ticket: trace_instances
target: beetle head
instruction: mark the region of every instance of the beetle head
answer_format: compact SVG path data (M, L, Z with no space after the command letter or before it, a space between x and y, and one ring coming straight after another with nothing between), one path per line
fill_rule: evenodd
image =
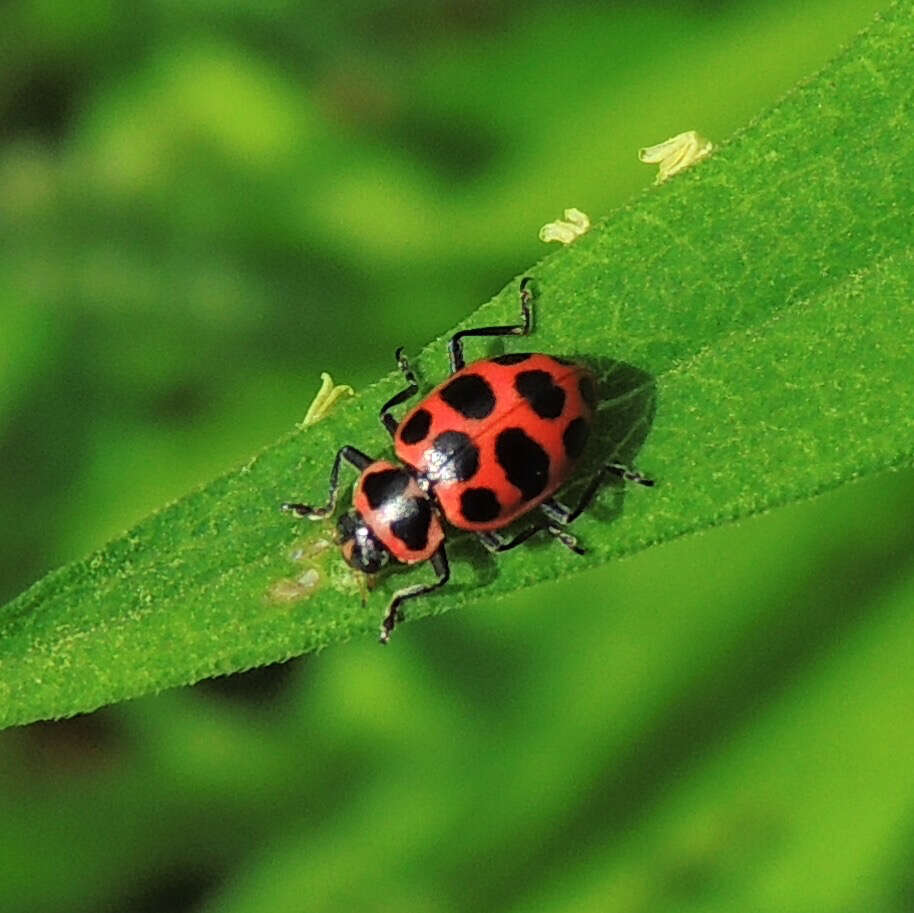
M355 511L342 515L338 523L338 539L341 545L344 559L353 568L367 574L378 573L390 560L390 553L374 534L364 521L361 515Z

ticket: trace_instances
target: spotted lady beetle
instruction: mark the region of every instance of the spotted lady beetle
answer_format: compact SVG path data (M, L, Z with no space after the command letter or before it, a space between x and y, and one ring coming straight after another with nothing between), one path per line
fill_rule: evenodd
M341 464L345 460L361 472L353 494L353 508L338 521L338 538L346 563L365 574L377 574L391 559L408 565L430 560L438 580L401 589L394 595L381 626L380 642L386 643L401 616L401 603L442 587L450 579L442 517L455 527L474 532L490 553L509 551L542 529L578 555L585 552L567 528L585 510L609 474L650 487L653 482L619 463L606 463L596 472L573 509L551 497L568 478L587 441L596 401L594 377L584 366L557 356L514 352L464 365L463 337L526 336L532 327L530 276L520 282L521 324L460 330L448 342L451 375L398 422L389 410L418 394L417 380L400 348L395 356L408 386L381 406L379 418L394 440L394 450L404 465L373 459L352 446L343 446L337 453L330 472L328 504L322 507L284 502L282 509L310 519L325 518L335 510ZM542 517L508 539L497 531L537 507Z

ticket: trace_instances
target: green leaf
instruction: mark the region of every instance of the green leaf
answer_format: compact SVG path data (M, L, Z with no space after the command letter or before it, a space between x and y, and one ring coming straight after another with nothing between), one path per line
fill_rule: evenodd
M538 288L535 348L585 358L601 370L605 397L599 443L589 460L616 452L659 480L656 490L609 488L574 529L591 552L582 560L548 543L492 560L467 537L456 537L450 550L454 581L445 591L409 605L413 618L573 572L666 540L816 494L860 476L910 462L914 448L914 293L914 252L911 245L914 157L914 6L898 2L834 62L694 169L643 196L531 270ZM402 384L393 373L318 424L279 441L238 470L158 512L91 557L52 573L0 611L0 722L6 725L89 710L104 703L289 657L359 634L374 634L389 596L407 577L391 573L362 607L356 583L334 549L323 545L331 526L292 520L276 509L283 499L317 500L324 494L331 454L344 442L383 456L390 446L376 419L377 406ZM476 313L466 326L507 322L516 314L516 281ZM446 368L440 339L415 362L429 386ZM501 342L469 341L473 356L500 350ZM407 579L427 579L428 569Z

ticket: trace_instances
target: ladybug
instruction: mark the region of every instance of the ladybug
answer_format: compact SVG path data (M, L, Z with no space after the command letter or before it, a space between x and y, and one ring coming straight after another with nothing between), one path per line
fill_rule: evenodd
M451 375L398 422L390 410L418 394L418 382L401 348L395 357L408 385L380 408L379 419L392 437L399 463L373 459L351 445L338 450L330 472L328 504L322 507L284 502L281 509L309 519L325 518L335 510L341 465L344 460L361 472L354 489L352 510L338 520L338 538L346 563L367 575L379 572L390 560L407 564L430 561L438 580L401 589L394 595L381 626L380 641L386 643L401 616L402 603L442 587L450 578L442 518L455 527L473 532L490 552L503 552L518 546L536 533L544 530L577 555L585 552L567 528L584 511L609 474L650 487L654 482L616 462L605 463L587 485L576 507L568 507L551 497L571 473L587 442L596 402L594 377L585 366L553 355L514 352L465 364L462 339L469 336L526 336L532 328L530 276L519 284L522 324L460 330L448 342ZM538 507L540 518L509 538L498 531Z

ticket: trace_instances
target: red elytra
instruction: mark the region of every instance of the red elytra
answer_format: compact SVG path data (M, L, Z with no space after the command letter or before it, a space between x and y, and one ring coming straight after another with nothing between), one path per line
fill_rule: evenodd
M542 354L513 353L506 356L480 360L458 371L435 389L403 419L394 438L397 457L433 483L435 498L445 519L455 527L475 531L500 530L547 499L567 480L586 444L595 404L595 387L591 373L583 366Z
M341 462L345 459L360 471L351 511L340 518L337 529L345 561L363 573L375 574L392 558L407 565L429 560L438 577L435 582L410 586L395 593L381 626L381 641L386 643L401 614L401 603L443 586L450 579L441 516L455 527L475 532L489 552L509 551L542 529L579 555L585 552L566 528L584 511L609 473L648 486L654 482L617 463L605 463L589 482L575 509L567 507L551 497L569 477L587 442L596 401L594 378L586 367L556 356L516 352L464 365L462 339L467 336L528 335L532 321L529 276L520 283L521 324L458 331L448 343L452 374L398 422L389 411L419 392L417 381L400 349L396 355L408 386L382 406L379 419L394 439L395 452L404 465L373 459L348 444L338 451L330 473L328 505L321 507L286 502L282 508L313 519L329 516L335 508ZM496 532L536 508L542 518L507 539Z

